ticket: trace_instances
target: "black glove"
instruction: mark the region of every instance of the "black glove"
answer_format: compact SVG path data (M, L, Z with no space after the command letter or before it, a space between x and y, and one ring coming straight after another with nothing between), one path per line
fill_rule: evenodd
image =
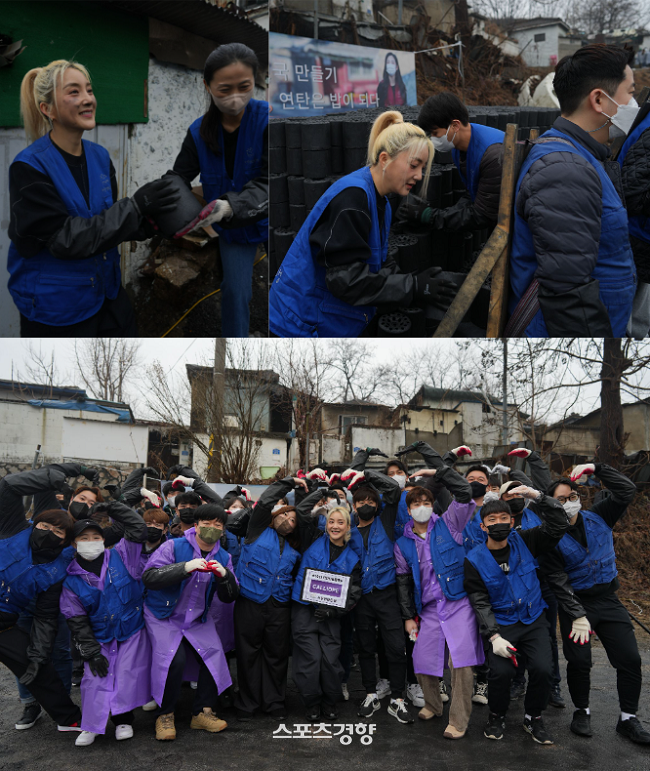
M97 484L99 481L100 475L97 469L81 466L81 473L85 478L93 483Z
M140 188L134 193L133 198L141 214L153 218L159 215L174 211L181 195L175 184L171 178L166 177L146 184Z
M158 470L153 467L146 467L142 469L143 475L144 477L145 473L148 476L158 479L160 478L160 474L159 474Z
M419 302L436 306L444 310L448 308L458 291L458 287L454 282L438 276L442 272L440 267L433 267L414 275L414 284L415 294L414 299Z
M19 682L24 685L29 686L34 680L37 676L39 671L40 665L39 663L34 661L30 661L24 674L19 678Z
M394 453L396 457L400 457L409 453L417 451L414 444L410 445L404 449L395 453Z
M389 456L387 455L382 451L376 448L366 448L366 451L369 456L380 456L388 458Z
M401 208L404 217L408 220L415 221L419 223L423 222L423 216L426 210L431 208L431 204L426 200L415 195L409 193L406 198Z
M97 502L91 507L87 518L90 519L94 517L92 516L103 514L108 515L110 503L106 502Z
M330 618L334 615L334 609L329 608L317 607L314 613L314 617L317 622Z
M102 654L98 654L88 661L90 669L93 675L103 678L107 676L109 667L109 662Z

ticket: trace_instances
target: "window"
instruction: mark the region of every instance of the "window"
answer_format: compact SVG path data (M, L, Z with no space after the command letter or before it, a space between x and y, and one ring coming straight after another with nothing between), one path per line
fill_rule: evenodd
M539 33L534 35L534 42L537 43L544 42L546 41L546 37L545 33Z
M339 415L339 432L342 434L346 433L347 429L350 425L366 425L368 420L366 416L353 416Z
M487 403L483 403L482 406L482 412L485 413L489 413L491 412L491 408L490 407Z

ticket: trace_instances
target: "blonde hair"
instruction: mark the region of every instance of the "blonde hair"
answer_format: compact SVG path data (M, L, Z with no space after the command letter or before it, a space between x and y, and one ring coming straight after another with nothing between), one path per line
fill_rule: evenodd
M417 125L404 121L402 114L397 111L388 111L381 114L375 121L372 127L368 147L367 164L372 167L377 164L381 152L386 152L390 159L389 163L400 153L409 149L412 157L418 154L425 146L428 150L428 159L424 173L420 195L425 196L427 190L434 153L434 146L424 130Z
M351 518L349 510L345 507L341 506L338 506L328 511L325 515L327 525L331 516L335 513L339 513L343 515L348 527L351 528ZM347 544L351 536L350 528L343 538L345 543Z
M52 127L52 121L40 110L40 104L56 105L56 89L62 79L64 72L71 68L77 69L90 81L91 79L87 69L77 62L65 60L56 60L43 67L34 68L27 72L22 81L20 93L20 110L27 138L30 143L45 135Z

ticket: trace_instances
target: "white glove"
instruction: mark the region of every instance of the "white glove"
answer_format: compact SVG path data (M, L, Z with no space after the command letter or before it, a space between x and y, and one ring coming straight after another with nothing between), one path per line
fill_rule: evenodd
M192 488L195 480L191 478L180 475L174 479L174 483L178 482L184 486Z
M518 650L513 646L499 634L494 637L490 640L493 650L495 654L505 658L511 658L517 667L516 657L512 654Z
M584 616L573 620L571 632L569 634L569 638L573 640L573 642L583 645L590 641L590 635L594 633L591 629L590 623L586 616Z
M249 490L245 487L241 487L241 492L242 492L244 496L246 501L251 501L252 497Z
M155 507L160 508L160 500L156 494L143 487L140 490L141 496L148 499Z
M540 497L541 493L538 491L530 487L523 485L518 486L518 487L508 490L508 493L514 495L520 495L525 498L531 500L536 500Z
M510 472L511 468L501 464L497 464L492 468L492 473L506 474Z
M484 505L491 501L496 501L500 500L498 492L488 490L485 494L483 501Z
M218 560L208 562L208 567L214 574L214 572L218 573L220 577L224 578L227 572L226 569Z
M334 473L329 477L328 482L331 486L337 482L341 479L341 475L337 473Z
M327 473L322 469L316 468L306 474L306 478L313 480L314 479L327 480Z
M208 565L207 561L203 558L196 558L185 563L185 569L186 573L190 573L198 570L204 572L208 570Z
M522 458L528 458L532 451L528 449L524 448L516 448L508 453L508 456L514 456Z
M451 450L451 452L459 458L467 455L471 456L472 452L470 448L466 445L462 445Z
M590 475L595 473L595 466L592 462L588 464L581 464L575 467L571 473L571 481L576 481L584 475Z
M357 471L350 468L344 472L341 476L341 481L346 482L349 490L352 487L360 481L365 478L364 472Z

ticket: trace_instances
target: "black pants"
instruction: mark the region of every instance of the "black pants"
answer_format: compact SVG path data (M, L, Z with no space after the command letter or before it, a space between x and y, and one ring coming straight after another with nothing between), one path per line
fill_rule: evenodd
M341 646L340 619L334 618L316 621L313 606L293 602L291 616L293 642L292 661L292 676L300 694L303 704L307 708L322 704L332 708L341 697L341 679L343 668L339 661Z
M615 593L607 596L590 600L580 599L589 621L604 647L610 663L617 670L617 685L620 707L623 712L636 714L642 685L641 662L633 627L628 613ZM591 646L589 642L583 646L573 642L569 637L573 620L560 608L559 612L560 628L564 655L567 661L567 683L572 700L576 708L583 709L589 707L590 671L592 664Z
M86 320L74 324L62 326L53 326L28 320L24 315L20 314L20 327L21 337L137 337L137 324L132 304L124 288L120 287L116 298L112 300L106 299L98 312Z
M478 684L482 683L487 684L488 680L489 666L489 652L492 646L487 638L482 638L485 656L484 664L473 667L473 670L476 676L476 683Z
M134 713L131 709L131 711L117 715L110 714L110 719L114 726L122 725L132 725L134 721Z
M418 685L417 677L414 672L413 657L414 642L410 638L408 634L404 630L406 657L406 681L407 685ZM389 680L389 668L386 656L385 649L381 635L378 630L377 650L380 678Z
M383 589L363 594L355 609L355 629L359 652L359 660L363 685L367 693L375 693L377 680L375 658L377 650L377 642L376 627L378 626L384 646L388 668L388 672L393 698L401 698L404 692L406 676L406 655L403 623L397 599L395 584Z
M354 610L343 616L340 620L341 642L341 650L339 656L339 661L343 669L342 678L342 683L347 683L349 679L354 653L354 644L353 640L354 630Z
M528 626L520 622L500 627L500 633L519 653L518 667L524 666L528 669L529 680L524 701L525 713L535 717L540 716L549 699L553 677L553 669L551 649L546 618L542 612L538 619ZM490 711L502 715L506 714L510 701L510 686L517 669L510 658L494 655L491 644L488 653L489 670L488 679L488 702Z
M235 707L250 714L258 710L269 712L284 707L291 631L291 609L289 604L280 606L271 598L264 603L256 603L240 595L235 604L234 616L235 630L235 644L239 691L236 695Z
M71 700L52 662L48 662L41 666L36 677L28 688L34 697L58 725L68 725L81 720L81 714L79 708ZM26 670L29 662L27 653L30 637L28 633L18 627L14 626L0 633L0 662L4 664L18 677L22 676Z
M561 681L561 677L559 665L559 657L557 635L558 604L555 595L548 589L547 593L543 590L543 597L548 606L544 613L548 623L553 663L553 686L559 685ZM524 667L519 667L513 681L521 683L525 682L525 671Z
M218 697L218 690L210 671L205 663L187 639L183 638L169 668L162 702L158 714L162 715L173 713L181 692L184 672L188 656L194 656L199 664L199 672L192 713L198 715L206 707L213 709L216 705Z

